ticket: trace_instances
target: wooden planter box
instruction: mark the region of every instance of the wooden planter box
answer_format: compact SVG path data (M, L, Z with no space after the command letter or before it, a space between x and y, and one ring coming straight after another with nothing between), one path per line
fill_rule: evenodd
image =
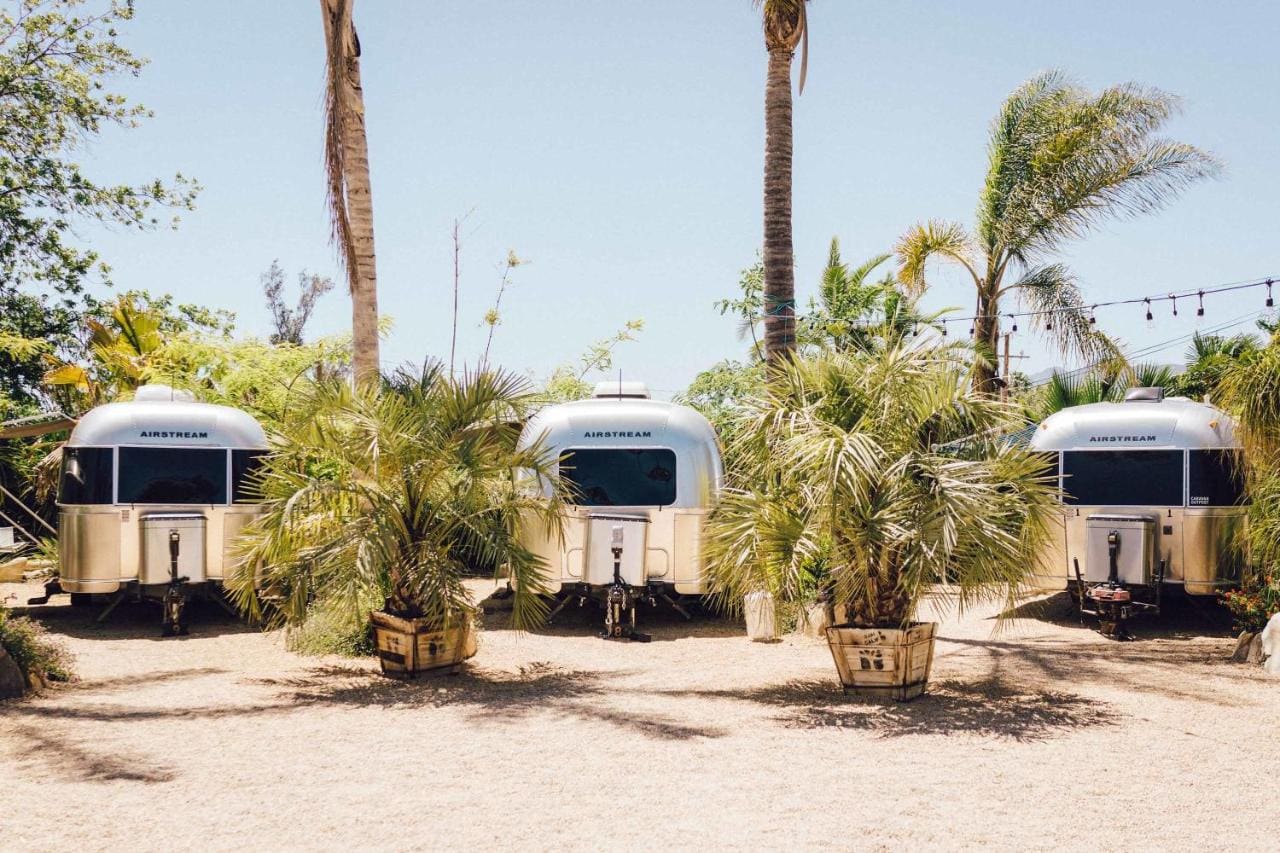
M849 694L888 697L901 701L913 700L925 691L931 668L937 623L917 623L906 629L855 628L845 625L826 628L826 636L845 692Z
M442 630L432 630L424 619L405 619L375 610L371 615L376 650L384 675L397 678L414 678L421 673L427 672L455 674L459 671L463 662L476 654L477 647L474 621L468 617L462 625Z

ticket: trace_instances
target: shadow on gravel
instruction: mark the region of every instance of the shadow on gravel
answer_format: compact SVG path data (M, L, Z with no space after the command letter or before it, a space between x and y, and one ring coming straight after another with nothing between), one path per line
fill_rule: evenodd
M13 614L28 616L40 622L51 632L81 639L122 640L142 639L169 642L184 642L232 634L253 633L261 630L233 616L213 602L201 600L189 602L188 611L189 634L178 637L162 637L162 611L158 603L130 601L121 603L101 626L93 621L106 607L105 603L84 607L74 607L64 603L66 597L55 597L51 604L13 607Z
M1138 641L1150 639L1185 639L1234 637L1231 614L1215 600L1192 597L1172 591L1162 599L1160 615L1135 617L1129 624ZM1049 596L1026 602L989 619L1027 619L1045 622L1064 627L1073 627L1090 632L1096 632L1096 620L1086 616L1082 624L1078 609L1070 593L1064 590Z
M779 710L775 719L789 729L843 729L867 732L883 738L917 735L973 735L1027 742L1046 739L1061 732L1116 723L1120 717L1109 706L1072 693L1036 690L1009 684L994 678L978 682L942 681L931 684L926 695L905 703L846 695L830 680L798 680L761 688L741 690L685 691L680 694L734 699L756 703Z
M629 691L608 688L603 682L611 673L566 670L544 661L522 666L518 673L501 673L470 666L457 676L427 676L414 681L393 681L367 669L336 666L314 667L305 676L275 679L257 679L254 683L279 689L288 706L297 708L324 705L403 707L462 708L485 722L513 722L533 713L549 714L562 718L604 722L647 737L674 740L721 737L728 733L722 728L686 724L675 717L609 707L607 697Z
M32 765L42 775L57 776L67 781L101 783L134 782L149 784L166 783L178 778L176 772L167 767L149 764L145 759L125 754L97 752L90 746L64 733L33 725L18 725L10 730L26 742L20 763Z

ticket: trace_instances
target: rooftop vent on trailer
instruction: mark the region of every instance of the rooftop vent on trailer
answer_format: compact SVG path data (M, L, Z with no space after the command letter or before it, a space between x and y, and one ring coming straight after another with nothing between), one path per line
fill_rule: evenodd
M651 396L645 382L612 380L597 383L593 394L593 398L608 398L649 399Z
M1124 399L1125 402L1160 402L1164 400L1164 391L1163 387L1138 387L1127 390Z

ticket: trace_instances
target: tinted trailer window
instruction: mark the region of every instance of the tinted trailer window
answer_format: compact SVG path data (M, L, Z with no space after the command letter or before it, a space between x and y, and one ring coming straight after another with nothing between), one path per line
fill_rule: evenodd
M227 504L228 451L221 449L187 448L143 448L121 447L119 451L119 473L118 502L124 504L165 504L214 505Z
M1138 450L1118 450L1113 451L1067 451L1062 454L1062 464L1064 501L1069 504L1092 506L1183 506L1183 451Z
M104 505L113 503L113 449L109 447L63 447L58 499L60 503L70 505Z
M1238 450L1193 450L1188 453L1188 481L1189 485L1188 506L1236 506L1244 503L1244 481Z
M573 449L561 456L560 475L573 491L573 502L582 506L667 506L676 501L676 457L673 451L666 449Z

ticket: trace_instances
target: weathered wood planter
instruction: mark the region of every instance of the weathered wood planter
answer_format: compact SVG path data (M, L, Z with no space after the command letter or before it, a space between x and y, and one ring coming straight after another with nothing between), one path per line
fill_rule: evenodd
M426 619L405 619L375 610L371 615L376 649L383 674L395 678L414 678L421 673L457 673L463 662L476 654L477 647L474 621L468 617L462 625L442 630L432 630Z
M911 700L925 692L933 657L936 623L917 623L906 629L855 628L845 625L826 628L827 641L846 693L891 698L901 701Z

